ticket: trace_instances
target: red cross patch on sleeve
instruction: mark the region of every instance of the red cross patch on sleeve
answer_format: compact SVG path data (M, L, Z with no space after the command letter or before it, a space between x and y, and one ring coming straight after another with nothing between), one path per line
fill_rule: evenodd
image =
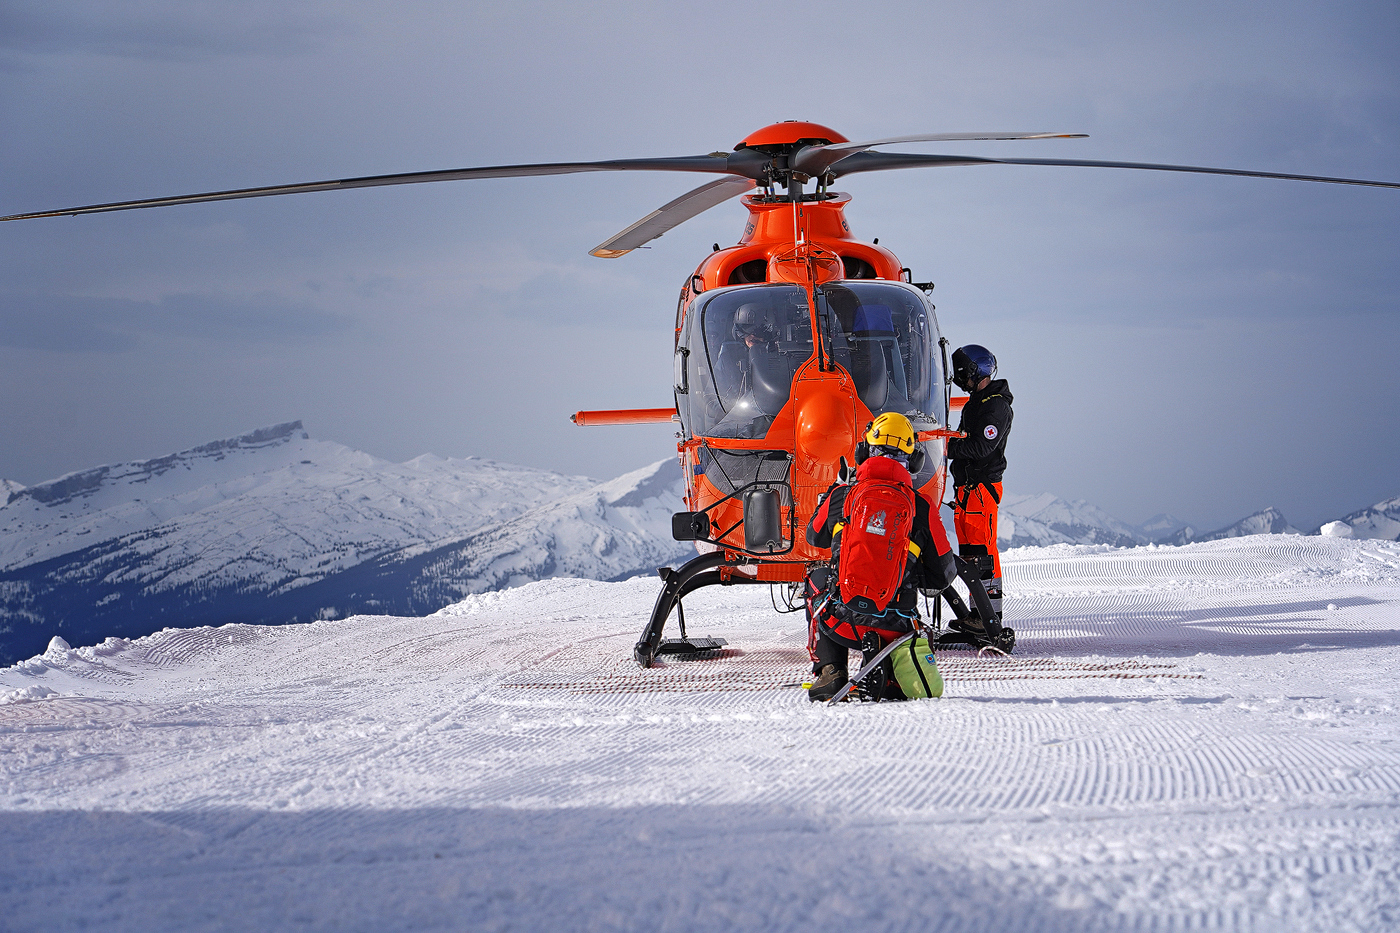
M989 425L984 428L983 433L987 440L994 440L997 436L997 429L995 425Z

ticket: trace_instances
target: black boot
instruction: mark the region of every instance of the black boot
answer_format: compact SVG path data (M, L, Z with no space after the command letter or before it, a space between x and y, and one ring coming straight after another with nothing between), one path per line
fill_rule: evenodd
M861 699L878 702L885 699L903 698L894 680L892 661L888 657L868 673L865 679L856 687ZM861 668L864 669L883 647L883 643L879 635L872 631L867 631L862 638L860 646L862 654Z
M829 700L846 685L848 678L847 670L832 664L826 664L808 691L809 700L814 702Z
M975 615L970 615L964 619L955 618L949 621L949 629L958 632L977 635L986 635L986 630L980 619Z
M988 627L974 614L965 619L954 619L949 621L949 631L938 640L939 644L946 647L964 644L979 648L988 647L993 648L1005 654L1010 654L1015 646L1015 631L998 623Z

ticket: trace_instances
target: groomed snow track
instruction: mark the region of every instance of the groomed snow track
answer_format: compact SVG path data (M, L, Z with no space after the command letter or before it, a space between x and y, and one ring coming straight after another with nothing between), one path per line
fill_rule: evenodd
M775 616L761 588L699 591L686 599L691 632L725 636L731 646L706 659L635 667L629 653L659 584L554 580L472 598L424 619L362 617L302 626L169 630L142 640L50 653L0 672L0 830L9 854L0 870L0 928L19 930L513 930L886 930L943 931L1390 930L1400 925L1400 544L1262 535L1179 548L1031 547L1008 555L1008 618L1020 637L1013 658L940 653L947 690L941 701L812 707L799 686L808 669L800 616Z

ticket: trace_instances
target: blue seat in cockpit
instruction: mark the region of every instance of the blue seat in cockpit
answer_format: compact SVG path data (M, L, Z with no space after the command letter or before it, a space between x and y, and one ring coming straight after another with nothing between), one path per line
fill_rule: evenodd
M852 330L852 335L863 335L872 334L893 336L895 332L893 323L892 312L889 306L881 304L861 304L855 312Z
M889 399L890 368L887 350L894 345L895 332L891 308L885 304L861 303L855 311L850 334L852 344L850 370L856 382L857 392L863 403L874 412L883 409Z

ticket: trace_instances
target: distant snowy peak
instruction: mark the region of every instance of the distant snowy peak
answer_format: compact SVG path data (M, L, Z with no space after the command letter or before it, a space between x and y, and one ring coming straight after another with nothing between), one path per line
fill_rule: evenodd
M1363 539L1400 541L1400 495L1344 516L1339 522L1350 529L1348 536ZM1341 529L1331 527L1338 523L1329 523L1321 529L1322 533L1338 535Z
M1269 507L1209 536L1206 540L1214 540L1260 534L1303 534L1300 530L1292 526L1278 509Z
M610 506L617 508L649 506L657 501L664 502L672 512L681 510L684 506L685 484L679 461L673 457L623 475L598 487ZM670 527L668 514L666 529L669 536Z
M150 460L107 465L65 475L57 479L23 489L15 499L31 499L40 504L51 506L64 505L76 499L92 497L105 490L148 484L166 474L179 469L193 470L200 464L285 445L294 439L309 439L299 420L264 428L233 438L212 442L191 449Z
M1194 527L1170 514L1159 514L1136 527L1114 517L1084 500L1067 500L1048 493L1035 495L1005 495L1001 504L999 542L1002 547L1043 546L1058 544L1103 544L1126 547L1151 543L1177 545L1259 534L1302 534L1278 510L1271 507L1255 513L1229 526L1203 535ZM1390 519L1396 532L1400 534L1400 499L1390 501ZM1348 517L1347 521L1375 512L1388 504L1384 503L1372 510L1365 510ZM1387 528L1384 514L1374 519L1378 530Z
M1186 524L1169 534L1153 537L1152 541L1154 544L1179 546L1203 539L1199 530L1190 524Z
M192 580L237 577L253 585L311 580L379 553L456 537L519 515L543 503L597 485L595 480L475 458L447 459L429 455L398 465L339 444L311 439L298 420L156 459L99 467L21 490L0 512L0 572L90 550L101 543L105 553L121 552L149 569L154 587L181 586Z
M1056 544L1108 544L1116 546L1129 546L1148 543L1150 539L1143 531L1116 518L1084 500L1066 500L1048 493L1034 495L1005 494L1000 509L999 540L1003 546L1044 546Z
M1288 534L1299 535L1304 533L1291 525L1278 509L1270 507L1253 514L1229 526L1207 534L1197 535L1189 526L1172 535L1158 541L1158 543L1178 545L1201 541L1212 541L1257 534Z
M693 544L676 542L671 536L671 515L683 507L684 481L677 459L671 458L541 506L511 520L424 554L415 571L418 577L409 584L411 591L436 591L435 601L442 604L470 595L552 577L572 577L614 580L651 572L665 564L682 562L696 554ZM387 568L396 561L390 557L379 563Z
M467 595L549 577L624 578L688 558L695 547L671 539L671 514L682 507L682 474L674 457L607 482L478 458L450 459L429 455L395 464L339 444L312 439L296 421L159 458L95 468L20 491L0 509L0 664L39 651L57 631L79 644L110 635L135 638L165 626L333 618L352 612L424 613Z
M4 506L20 492L26 488L23 484L7 479L0 479L0 507Z
M1165 537L1170 536L1190 527L1188 522L1167 513L1159 513L1138 526L1139 530L1151 540L1155 542Z
M1150 543L1178 545L1260 534L1303 534L1276 508L1268 507L1219 530L1206 533L1170 514L1160 513L1138 526L1129 525L1083 500L1067 500L1048 493L1032 495L1005 495L1002 502L998 541L1003 548L1060 544L1104 544L1130 546ZM1361 509L1311 532L1316 534L1385 540L1400 540L1400 495L1365 509Z

